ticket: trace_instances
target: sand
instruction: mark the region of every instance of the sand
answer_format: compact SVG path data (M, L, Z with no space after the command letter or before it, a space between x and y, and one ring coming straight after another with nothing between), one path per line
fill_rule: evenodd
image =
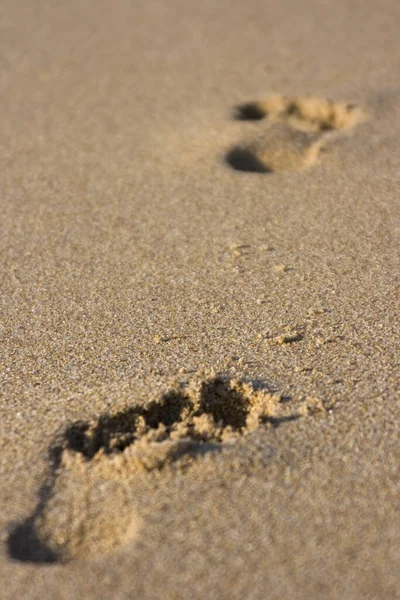
M270 2L127 2L5 2L2 11L0 44L1 180L1 401L0 444L1 598L232 599L400 599L399 426L399 293L400 41L400 7L394 0L326 3L315 0Z

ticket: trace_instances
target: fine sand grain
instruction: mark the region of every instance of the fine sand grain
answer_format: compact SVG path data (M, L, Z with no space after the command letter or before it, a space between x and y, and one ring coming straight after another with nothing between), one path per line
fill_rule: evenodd
M1 20L0 53L1 162L0 311L1 352L0 489L0 598L126 599L337 600L400 598L400 481L399 306L400 240L399 197L400 175L400 6L395 0L326 3L315 0L188 2L73 1L37 3L4 1Z

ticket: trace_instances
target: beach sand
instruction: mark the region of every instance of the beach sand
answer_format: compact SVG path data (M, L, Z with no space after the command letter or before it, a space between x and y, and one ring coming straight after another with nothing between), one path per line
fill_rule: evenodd
M0 38L1 284L0 559L1 598L126 599L400 599L399 422L400 179L400 5L394 0L328 3L317 0L168 2L71 0L42 3L3 1Z

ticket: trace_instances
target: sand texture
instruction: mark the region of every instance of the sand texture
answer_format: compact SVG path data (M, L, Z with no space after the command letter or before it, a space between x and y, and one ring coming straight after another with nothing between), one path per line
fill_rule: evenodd
M166 2L82 0L38 2L4 0L0 17L1 160L0 311L0 567L0 599L235 600L360 600L400 599L400 283L400 5L395 0L326 3L319 0Z

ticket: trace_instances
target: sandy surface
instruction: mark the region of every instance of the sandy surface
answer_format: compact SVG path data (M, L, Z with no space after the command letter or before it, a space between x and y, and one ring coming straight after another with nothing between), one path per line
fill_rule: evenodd
M0 445L1 598L232 599L400 599L399 424L399 341L400 5L395 0L329 3L318 0L166 2L82 0L38 2L3 0L0 25L1 195L1 400ZM367 119L347 118L360 109Z

